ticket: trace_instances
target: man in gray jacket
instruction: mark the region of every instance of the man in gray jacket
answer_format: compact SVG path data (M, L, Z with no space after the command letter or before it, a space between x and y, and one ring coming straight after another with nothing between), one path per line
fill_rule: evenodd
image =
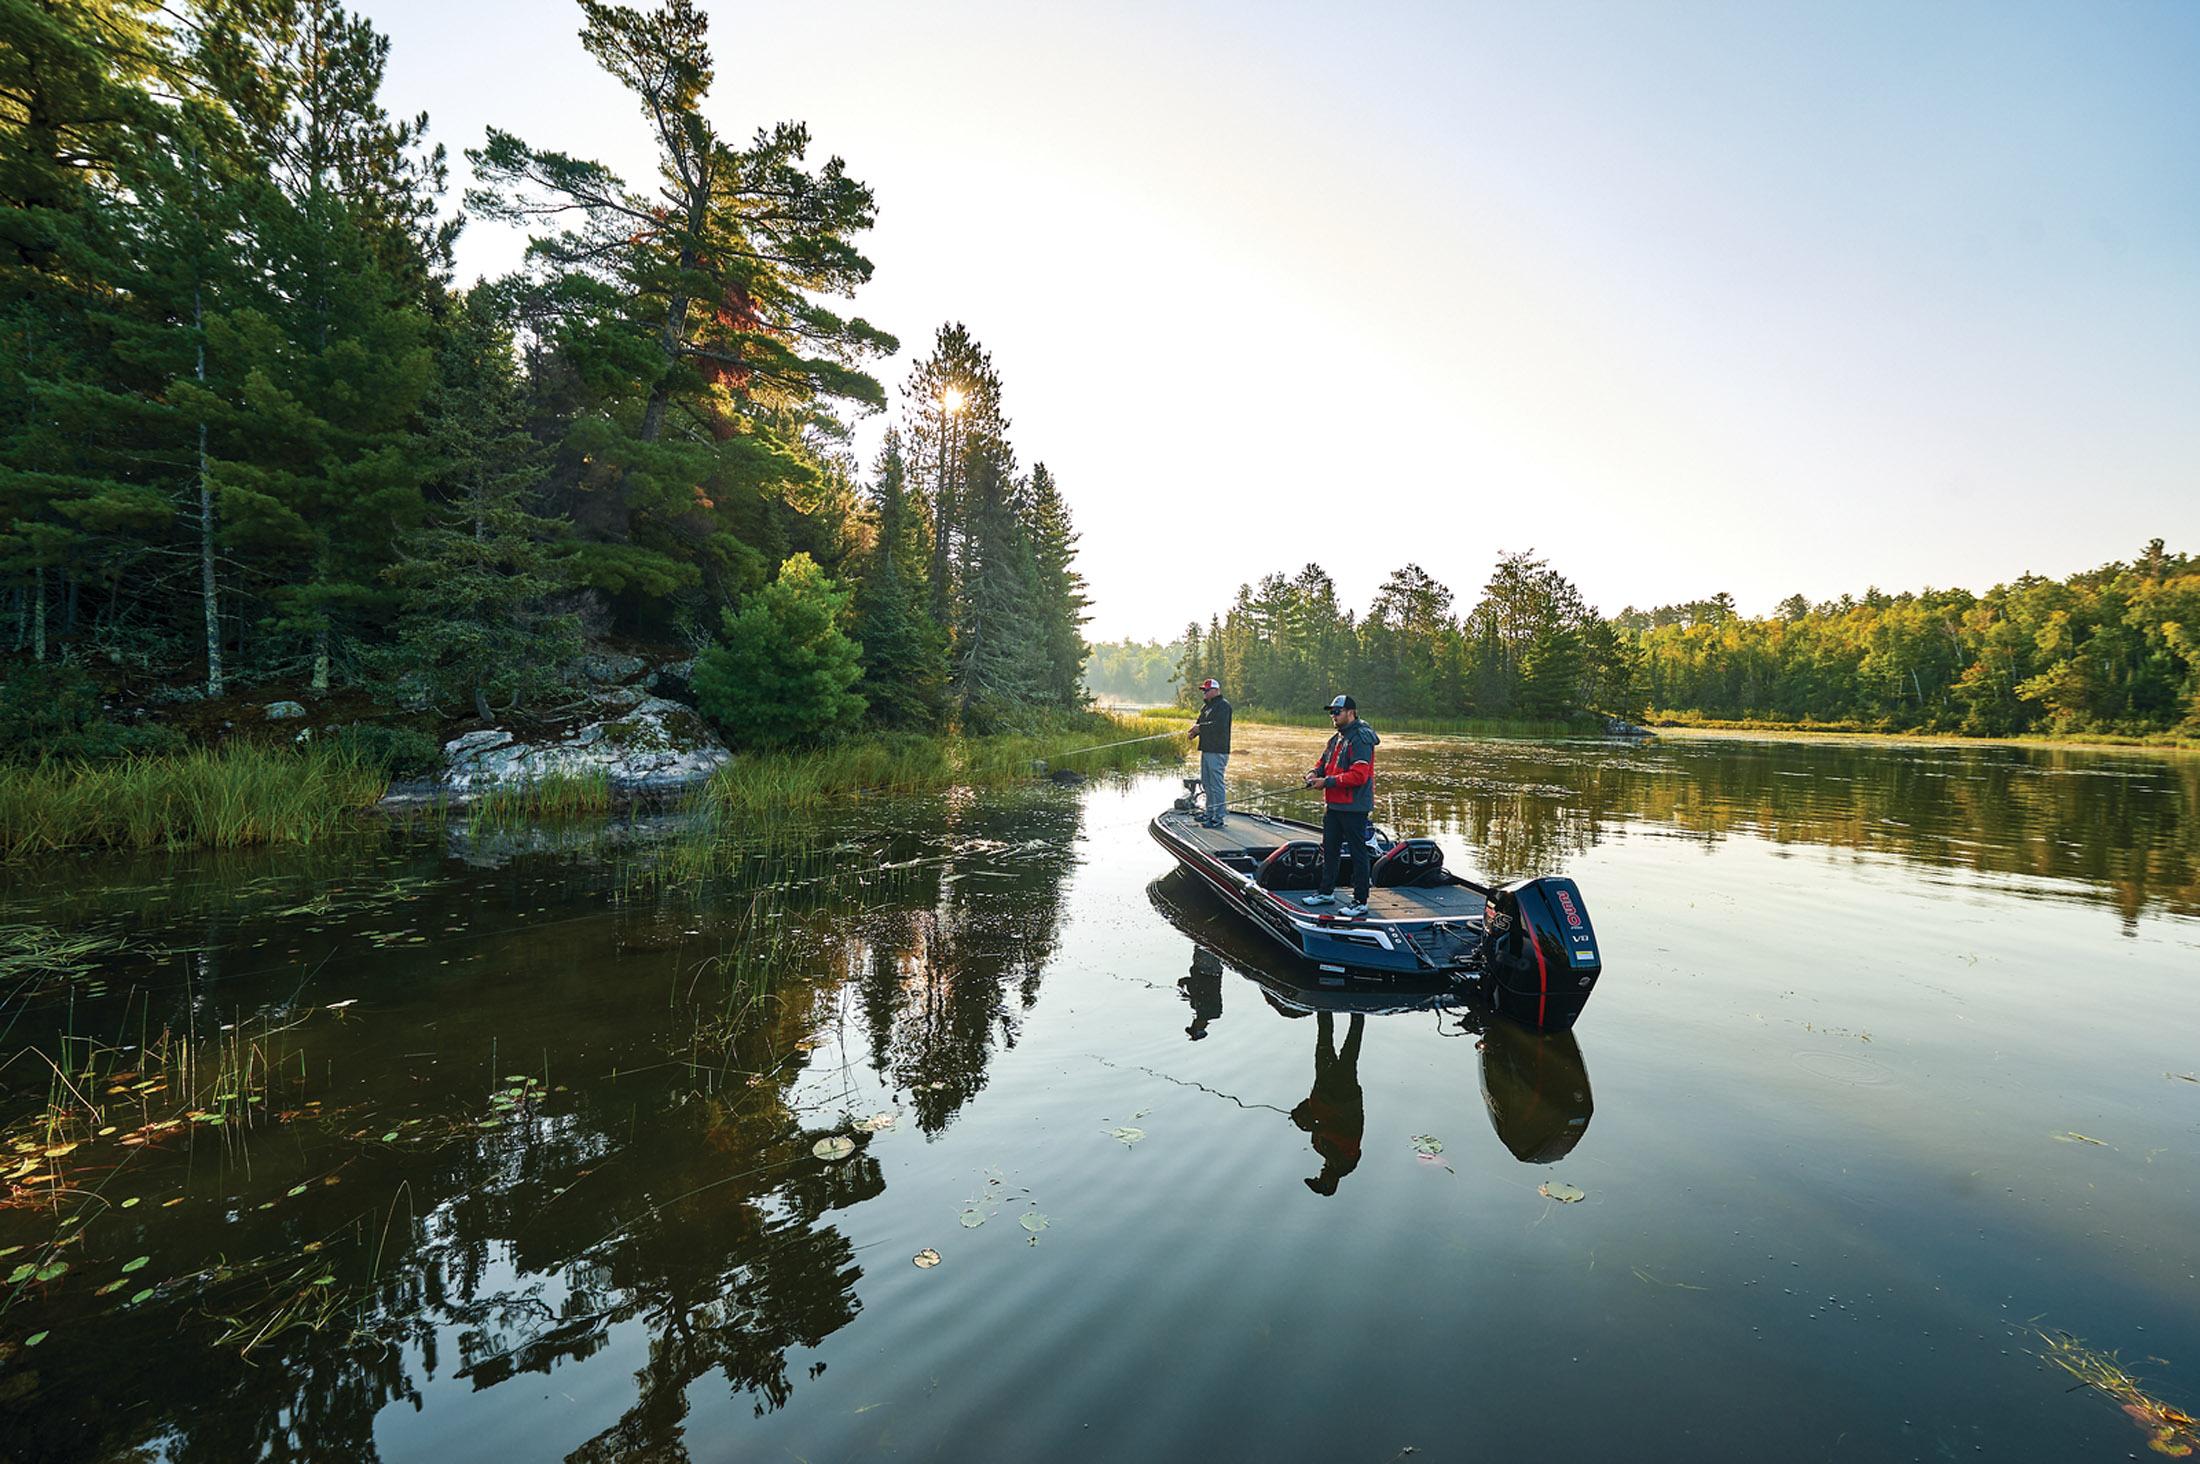
M1189 736L1199 747L1205 809L1203 823L1209 827L1220 827L1227 812L1226 769L1231 749L1232 706L1221 694L1219 683L1211 678L1201 682L1203 702Z

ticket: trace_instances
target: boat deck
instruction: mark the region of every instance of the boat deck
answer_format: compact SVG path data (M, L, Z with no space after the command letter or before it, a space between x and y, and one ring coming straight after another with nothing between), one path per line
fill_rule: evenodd
M1189 814L1174 810L1161 814L1157 821L1169 834L1241 874L1254 874L1263 860L1282 844L1320 836L1303 826L1254 814L1232 812L1221 828L1208 829ZM1427 887L1375 887L1370 891L1369 916L1381 920L1439 920L1480 919L1484 904L1482 893L1462 884L1449 883ZM1340 860L1340 891L1349 895L1349 863ZM1302 891L1284 891L1278 895L1295 906ZM1327 913L1320 907L1310 913Z

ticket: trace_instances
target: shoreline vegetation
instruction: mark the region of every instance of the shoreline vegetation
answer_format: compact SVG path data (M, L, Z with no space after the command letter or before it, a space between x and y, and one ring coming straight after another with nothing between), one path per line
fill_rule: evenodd
M1589 713L1565 718L1385 716L1373 705L1365 709L1366 717L1379 733L1429 736L1514 738L1569 737L1604 734L1607 719ZM1326 736L1333 725L1327 713L1319 711L1287 711L1264 707L1236 708L1233 718L1242 724L1318 730Z
M2107 732L2039 733L1999 735L1886 727L1854 722L1785 721L1773 719L1710 718L1687 712L1654 711L1646 713L1642 725L1656 734L1696 734L1750 738L1902 742L1960 746L2030 746L2054 748L2159 751L2200 751L2200 737L2167 732L2138 735Z
M1471 603L1415 563L1392 572L1363 612L1345 607L1334 579L1317 563L1242 585L1225 611L1188 624L1173 643L1104 642L1092 648L1087 683L1096 697L1146 698L1171 668L1179 688L1213 677L1241 707L1309 707L1347 690L1384 726L1405 718L1558 721L1599 714L1639 723L2085 742L2108 746L2188 746L2200 739L2200 560L2153 539L2135 557L2053 580L2028 573L1981 594L1953 588L1889 594L1877 588L1814 603L1797 593L1763 616L1744 615L1731 594L1605 616L1561 571L1525 552L1501 556Z
M381 820L459 819L479 830L607 817L646 798L623 795L602 775L554 776L491 790L471 800L443 799L401 810L379 810L392 780L374 759L342 746L281 747L240 744L111 760L0 766L0 862L76 852L221 849L270 844L307 844ZM997 786L1061 772L1090 776L1163 760L1192 714L1187 707L1061 715L1034 730L980 735L873 732L810 748L739 753L701 785L670 800L718 831L864 798ZM1852 723L1752 721L1653 711L1644 724L1659 734L2151 751L2200 752L2200 739L2168 735L1987 736L1911 731ZM1526 739L1599 735L1603 721L1381 716L1371 707L1369 717L1384 733L1437 737ZM1249 706L1236 713L1241 724L1321 732L1327 720L1318 715Z
M90 850L132 851L307 843L362 825L362 818L431 819L460 815L473 828L498 828L608 816L625 802L603 776L554 776L494 790L468 803L447 800L390 814L375 813L391 782L382 767L348 748L233 745L96 763L74 762L0 766L0 861ZM715 826L804 811L851 799L999 785L1037 777L1039 768L1089 775L1138 765L1168 744L1144 739L1181 731L1186 718L1094 712L1046 718L1029 730L975 736L888 732L861 734L809 749L739 754L697 788L674 798Z

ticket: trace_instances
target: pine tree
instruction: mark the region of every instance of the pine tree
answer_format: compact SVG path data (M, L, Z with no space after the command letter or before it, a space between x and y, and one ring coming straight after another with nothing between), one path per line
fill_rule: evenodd
M654 188L637 190L601 164L534 147L492 128L485 148L469 153L483 186L468 194L469 206L491 218L561 228L530 242L531 276L513 287L540 348L558 361L567 395L556 468L583 542L576 570L606 593L661 597L695 584L724 599L760 582L769 571L770 503L815 483L817 470L800 434L834 403L881 407L884 392L860 363L896 349L891 336L827 308L821 297L852 295L872 271L853 241L873 224L874 199L836 157L812 169L806 127L781 123L740 144L723 138L703 111L714 70L706 17L695 0L662 0L647 11L583 0L582 44L634 97L653 130L658 166Z
M135 253L122 218L108 206L134 157L160 129L159 112L143 85L168 55L151 5L129 0L81 0L68 4L8 3L6 42L0 45L0 573L27 597L27 639L35 659L45 660L49 645L49 602L65 583L64 605L73 607L84 576L115 573L114 546L157 531L166 519L166 501L100 418L76 408L111 372L112 337L101 319Z
M394 536L419 520L425 456L411 421L435 374L426 303L439 289L452 231L435 222L435 196L444 182L441 150L423 149L424 120L393 124L378 104L389 50L386 38L332 0L201 0L195 61L264 171L226 186L239 200L238 285L205 319L205 377L178 383L173 397L208 428L207 468L228 525L226 542L257 558L273 630L306 646L315 690L326 690L347 635L381 630L395 607L381 570L392 560Z
M909 449L908 476L915 496L930 509L929 609L934 621L945 626L953 619L967 523L971 463L1004 444L1008 423L1001 411L1001 382L988 353L958 321L939 327L932 352L914 368L902 391Z

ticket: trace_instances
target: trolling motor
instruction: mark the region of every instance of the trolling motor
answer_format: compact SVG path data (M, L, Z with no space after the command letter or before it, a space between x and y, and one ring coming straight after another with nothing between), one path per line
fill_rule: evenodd
M1196 812L1200 806L1203 789L1202 779L1197 778L1185 778L1181 780L1187 792L1173 801L1174 810L1181 812Z
M1581 893L1573 881L1562 877L1540 877L1516 881L1488 891L1483 920L1483 978L1493 1009L1514 1020L1545 1031L1568 1031L1577 1019L1602 971L1598 946Z

